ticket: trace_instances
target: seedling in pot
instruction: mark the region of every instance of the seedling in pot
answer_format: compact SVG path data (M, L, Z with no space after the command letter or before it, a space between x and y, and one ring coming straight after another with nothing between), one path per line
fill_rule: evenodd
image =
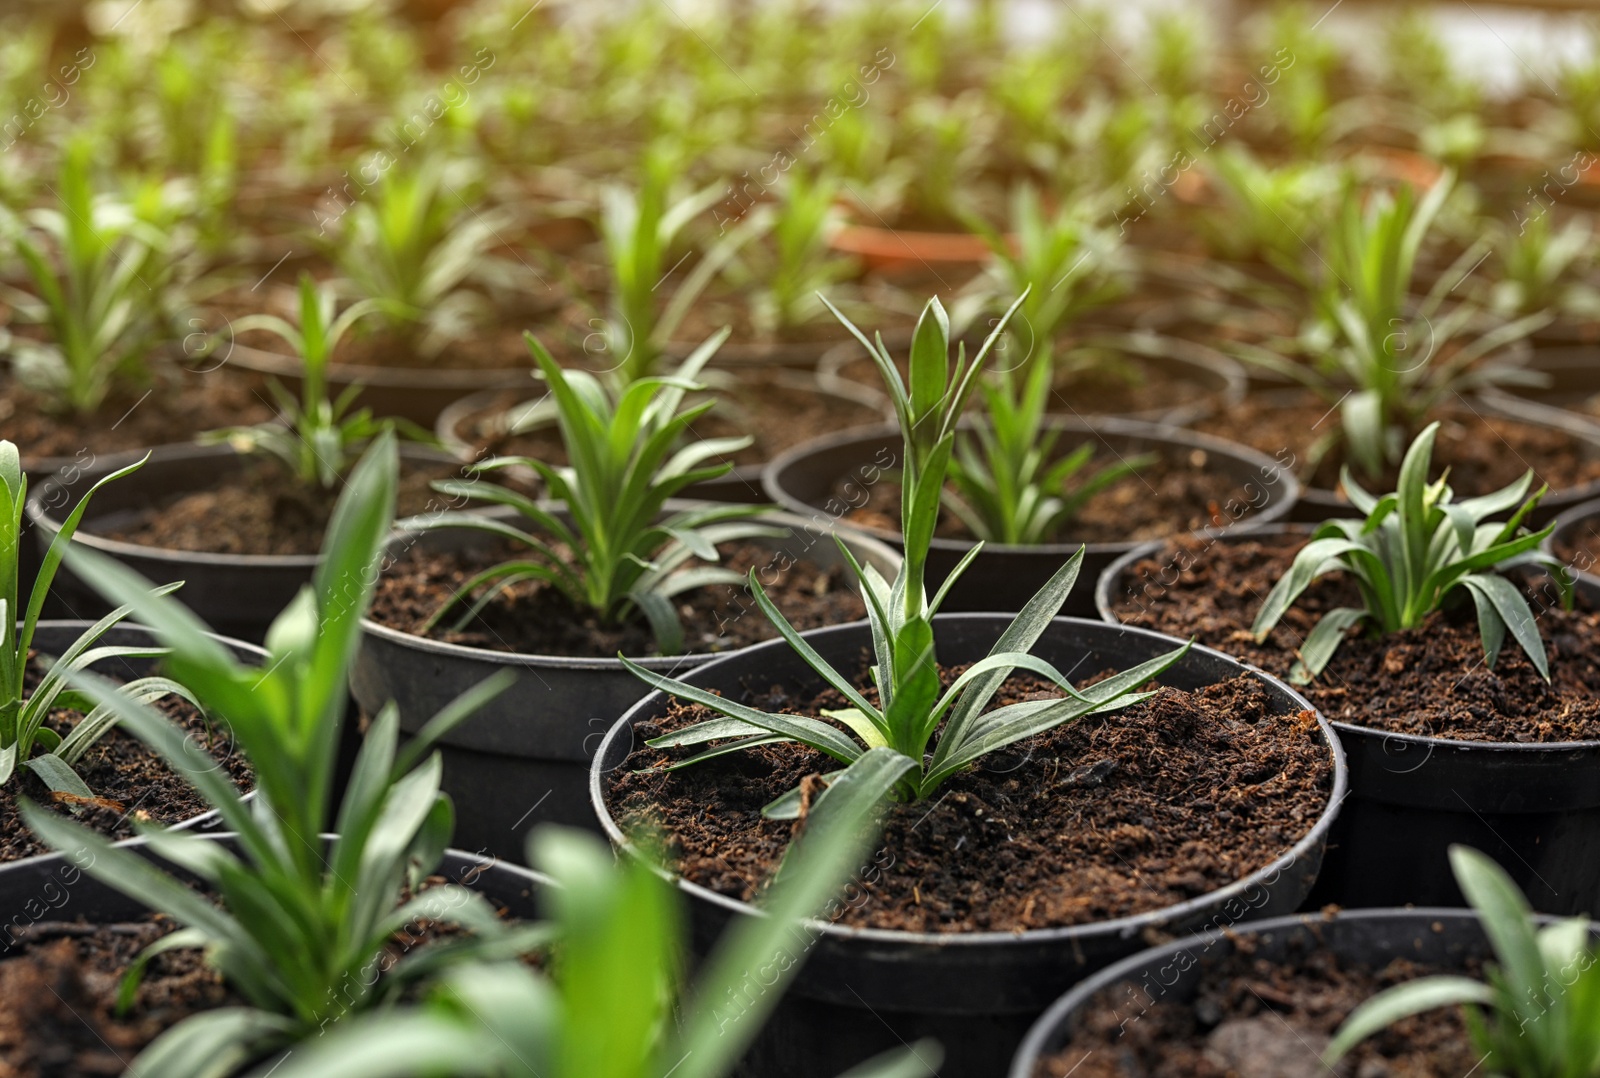
M822 909L870 849L872 798L838 787L819 798L781 878L763 902L763 916L737 917L692 984L683 984L679 969L687 940L678 895L643 858L617 859L590 835L556 828L538 830L529 843L529 862L552 879L549 901L554 957L544 975L518 963L477 964L453 970L422 1004L361 1018L256 1078L408 1078L419 1073L527 1078L717 1078L730 1072L804 959L809 930L798 921ZM936 1044L922 1042L849 1070L849 1078L916 1078L933 1072L941 1057Z
M31 290L0 286L0 297L14 306L19 321L46 326L46 340L37 341L12 334L7 342L20 381L45 394L52 408L84 416L96 410L119 380L136 382L145 376L145 359L164 333L157 289L165 283L174 255L173 239L121 201L93 194L90 177L91 146L79 141L66 149L58 182L58 208L36 209L27 215L27 228L17 230L11 243Z
M1556 228L1549 210L1543 208L1496 228L1498 234L1495 250L1499 273L1488 293L1489 306L1502 316L1513 317L1549 312L1586 321L1600 318L1600 291L1586 280L1594 261L1592 224L1585 218L1573 218Z
M1023 300L1014 303L968 365L962 345L952 373L949 364L949 326L937 298L925 307L914 334L908 388L879 338L876 346L846 322L874 358L894 403L903 436L902 513L904 560L893 584L846 553L866 601L876 661L870 672L879 698L875 704L844 674L833 668L786 622L752 572L749 587L758 604L783 638L851 706L825 715L839 726L811 716L765 713L676 679L660 676L624 659L630 670L656 688L724 715L650 741L652 747L714 746L671 767L675 769L758 745L797 741L846 766L823 777L835 790L842 785L869 785L879 795L909 802L929 796L952 776L989 753L1076 719L1136 704L1151 694L1133 691L1162 674L1186 654L1188 644L1079 692L1052 664L1028 653L1059 611L1077 577L1084 556L1081 547L1030 600L987 657L968 668L948 689L941 690L932 619L955 580L983 549L977 543L928 601L923 580L960 417L994 344ZM1015 669L1046 677L1065 694L1062 698L1028 701L983 711ZM773 818L795 818L803 811L803 794L796 787L763 810Z
M1348 188L1343 167L1316 161L1293 162L1275 167L1261 163L1248 149L1236 146L1220 146L1206 158L1207 175L1220 200L1217 206L1203 209L1195 220L1211 249L1222 257L1233 259L1261 259L1293 278L1299 278L1306 251L1318 244L1336 198Z
M600 230L610 270L610 306L605 325L606 341L621 380L629 382L656 374L668 343L695 301L737 248L728 242L712 246L673 289L664 307L658 303L666 281L677 265L669 259L685 226L712 206L724 191L715 185L674 199L671 192L677 180L679 163L675 152L659 142L645 156L637 189L614 184L602 190Z
M200 441L207 444L226 443L243 453L263 454L282 462L304 487L328 491L346 474L374 437L385 430L395 430L413 441L434 445L433 435L402 419L375 420L369 409L350 410L362 387L351 384L335 399L328 396L327 373L332 355L347 332L363 318L377 313L378 306L374 300L359 301L336 315L338 301L332 288L318 286L308 273L301 276L298 293L298 325L273 315L259 314L244 317L230 327L232 335L259 329L278 335L302 362L301 391L299 400L276 380L268 383L281 411L280 419L248 427L230 428L201 435Z
M1325 613L1300 648L1291 679L1303 684L1320 675L1354 626L1364 626L1377 634L1416 629L1460 589L1470 593L1476 609L1488 667L1494 668L1508 632L1548 681L1548 659L1527 599L1502 573L1524 565L1549 570L1569 603L1572 583L1558 560L1536 549L1554 526L1529 534L1521 526L1545 492L1545 487L1529 496L1533 473L1494 493L1456 503L1445 476L1430 484L1428 474L1438 423L1423 430L1407 451L1396 492L1377 498L1360 489L1346 469L1343 481L1351 500L1366 518L1329 520L1320 526L1267 597L1251 629L1262 641L1313 581L1330 571L1349 572L1362 596L1363 606L1334 608ZM1505 523L1484 523L1488 518L1515 508Z
M1527 901L1502 867L1480 852L1458 844L1449 850L1455 880L1478 915L1498 961L1487 967L1484 982L1450 974L1424 977L1391 987L1358 1007L1345 1021L1322 1056L1329 1069L1361 1041L1410 1016L1459 1004L1483 1073L1516 1078L1593 1078L1600 1073L1600 953L1591 942L1593 924L1581 916L1539 926Z
M1446 306L1451 293L1482 252L1477 245L1466 250L1421 300L1413 300L1412 285L1420 249L1454 184L1448 173L1418 201L1409 185L1370 194L1364 208L1351 191L1313 264L1322 284L1315 289L1315 322L1300 344L1312 362L1296 361L1255 346L1241 347L1239 356L1307 385L1339 410L1340 425L1317 443L1309 457L1318 461L1338 442L1363 477L1374 479L1399 460L1425 415L1457 393L1527 379L1508 366L1478 362L1548 321L1548 315L1536 314L1483 331L1481 310L1465 302Z
M711 401L685 406L685 395L702 388L693 380L728 336L726 328L701 346L672 376L639 378L621 387L583 371L563 370L530 333L527 341L551 394L569 464L560 468L526 457L497 457L474 465L472 479L435 481L440 493L514 508L528 529L473 513L448 513L402 522L401 527L425 532L445 527L477 529L508 540L525 555L486 570L469 580L423 627L424 633L464 604L456 626L465 626L510 585L536 580L559 590L578 611L592 611L610 625L641 615L649 621L660 654L675 654L683 649L683 631L675 600L695 587L743 583L738 573L713 565L687 566L691 558L716 561L718 544L760 537L783 537L787 532L751 520L762 510L744 505L705 505L667 513L666 502L693 484L727 475L732 463L705 463L748 446L750 438L687 440L692 424L714 406ZM549 495L569 517L516 491L481 480L480 475L518 465L538 472Z
M854 272L854 261L831 252L828 239L841 223L836 205L839 183L827 173L811 179L801 166L788 172L784 189L778 201L757 205L745 221L733 227L751 232L750 242L733 233L741 253L733 257L726 272L732 283L750 293L753 320L758 331L770 336L806 323L823 310L817 294Z
M124 979L120 1003L130 1004L149 959L177 948L199 948L244 1004L200 1012L161 1034L131 1065L134 1072L173 1078L221 1078L272 1051L319 1034L326 1025L392 1001L406 988L464 958L516 957L544 940L544 929L507 927L483 898L460 886L421 887L439 862L453 829L453 809L439 789L442 766L432 744L509 685L512 675L496 676L461 695L400 748L397 708L383 707L368 730L341 803L330 804L351 669L394 505L398 467L394 439L385 433L356 468L334 514L315 576L267 631L265 667L240 664L187 608L151 589L140 576L91 550L75 550L68 563L77 575L108 597L125 603L167 646L165 664L228 729L256 770L256 800L248 805L214 760L197 760L179 729L139 700L89 674L77 674L73 687L111 712L194 786L236 836L238 853L190 832L149 830L145 837L152 851L200 880L202 890L122 847L30 804L22 808L28 824L57 850L87 851L86 872L183 926L143 951ZM394 933L416 920L458 926L471 933L437 939L389 964ZM325 843L321 833L331 817L339 834Z
M977 382L983 408L971 431L960 434L949 467L950 488L945 493L944 505L982 540L1011 544L1038 544L1054 540L1092 497L1156 459L1146 454L1088 471L1095 449L1088 443L1058 458L1054 452L1060 435L1044 426L1056 378L1057 337L1066 326L1127 290L1126 269L1119 264L1119 241L1077 207L1065 207L1047 218L1032 187L1024 185L1013 191L1010 237L973 218L972 225L990 247L992 262L973 297L986 306L1001 295L1022 295L1002 355L1005 366ZM1070 353L1075 366L1096 363L1092 349ZM930 336L921 340L923 347L940 347L940 363L946 362L942 344Z
M71 685L72 676L93 664L117 658L153 658L165 653L159 648L98 644L104 635L131 614L131 607L121 606L91 626L53 660L30 692L27 683L29 661L40 612L68 545L80 525L91 498L102 487L140 468L142 459L98 480L75 506L53 538L34 580L26 610L20 604L19 554L27 484L16 445L0 439L0 590L0 740L0 787L19 779L20 772L26 769L71 805L94 794L74 769L86 751L107 734L117 721L116 711L93 702ZM178 683L165 677L149 676L126 682L121 691L147 702L176 694L193 702L191 694ZM76 709L84 715L65 738L43 723L53 709ZM173 584L161 590L169 593L179 585Z
M490 255L508 221L502 213L475 208L461 193L466 179L454 174L454 165L434 156L408 170L394 164L372 188L356 196L324 243L340 272L340 290L373 303L389 329L422 333L415 346L421 355L435 355L449 342L464 335L488 313L488 297L471 285L508 289L524 281L522 267Z

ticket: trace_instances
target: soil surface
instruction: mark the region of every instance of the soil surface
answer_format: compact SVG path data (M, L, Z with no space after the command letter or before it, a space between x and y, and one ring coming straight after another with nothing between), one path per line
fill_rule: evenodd
M1191 693L1166 688L1146 702L1049 731L996 753L951 779L932 802L891 806L876 868L858 879L863 898L841 910L839 920L850 925L921 932L1015 931L1103 921L1167 907L1222 887L1272 863L1308 832L1326 806L1332 781L1332 762L1310 712L1276 714L1260 682L1243 676ZM607 802L624 829L656 828L665 836L670 867L691 881L739 900L755 899L774 872L794 832L792 823L764 819L759 811L774 798L838 764L796 744L777 744L731 754L679 772L642 772L699 751L649 749L645 740L713 715L704 707L679 705L662 720L635 729L636 751L613 773ZM833 689L804 700L752 683L743 696L764 710L812 715L847 704ZM1052 685L1018 676L1001 687L993 706L1060 694ZM941 669L946 685L964 668Z
M783 374L758 369L737 372L708 372L702 375L702 383L715 378L721 391L715 408L689 428L694 438L752 437L752 445L732 454L707 461L707 465L721 461L740 465L765 463L789 448L827 433L883 422L886 416L874 407L785 383L795 372ZM493 406L465 417L453 433L479 453L525 456L558 466L567 463L565 449L554 423L519 434L507 434L500 416L526 396L511 391L500 396Z
M1251 500L1238 480L1209 468L1208 454L1201 450L1159 450L1162 456L1090 498L1053 542L1118 543L1163 538L1238 519ZM866 506L846 514L847 521L899 534L901 514L901 488L897 482L882 480L869 487ZM944 508L935 535L940 538L971 541L976 537L958 517ZM837 499L847 505L859 500L859 484L852 475L841 478ZM1117 457L1101 449L1087 466L1086 475L1117 462ZM1070 438L1063 438L1057 448L1062 454L1075 448Z
M1301 948L1290 963L1280 963L1253 956L1250 935L1235 937L1235 954L1200 959L1204 972L1191 1002L1154 997L1141 985L1128 984L1103 991L1076 1021L1071 1042L1036 1066L1035 1078L1206 1078L1458 1078L1475 1072L1480 1058L1472 1049L1459 1007L1440 1008L1401 1021L1357 1046L1333 1073L1316 1058L1348 1015L1360 1004L1393 985L1436 974L1481 976L1477 965L1448 970L1397 958L1382 967L1343 962L1328 950Z
M167 496L160 504L133 515L116 514L114 526L99 525L91 516L82 530L108 538L160 549L242 555L315 555L320 551L323 535L341 489L306 488L278 461L264 458L246 463L241 469L220 474L205 489ZM431 490L430 482L460 474L460 466L441 461L438 465L403 465L396 514L402 517L445 506L447 499Z
M117 1014L116 999L122 976L143 948L180 926L160 914L133 921L93 925L78 921L42 921L10 930L20 946L0 962L0 997L8 1002L0 1012L0 1074L7 1078L91 1078L124 1074L131 1060L160 1034L196 1013L223 1007L249 1005L205 963L202 951L188 947L167 952L151 960L127 1014ZM411 948L458 934L458 928L433 922L413 921L393 937L387 952L397 961ZM430 877L425 887L447 882L441 877Z
M211 806L189 784L132 735L115 727L84 754L75 769L97 799L89 804L72 803L63 795L54 794L30 771L22 770L0 790L0 862L51 852L50 848L36 838L20 816L19 797L66 812L76 808L76 821L116 840L135 836L134 821L173 824L210 810ZM191 744L211 755L243 791L253 784L252 772L243 757L235 751L227 729L208 721L198 709L179 697L168 696L153 705L189 734ZM44 724L64 736L84 717L73 709L53 709ZM29 665L30 686L44 676L47 668L36 655Z
M257 376L224 368L201 374L177 371L145 388L118 391L94 413L85 417L47 412L41 397L8 380L0 379L0 436L17 444L27 467L37 459L53 457L73 458L79 469L93 466L95 456L187 441L197 432L268 421L276 413Z
M636 657L656 654L653 634L642 617L617 626L604 624L592 614L577 612L561 592L537 580L509 587L460 632L451 628L457 615L445 619L427 637L463 645L524 654L614 658L619 652ZM845 565L823 570L813 563L751 543L721 545L721 565L745 575L753 567L771 599L796 628L803 631L865 618L865 607L853 584L853 574ZM474 574L522 555L508 544L495 543L459 553L426 551L415 545L380 577L370 616L379 623L414 635ZM702 653L734 649L777 636L745 586L717 585L690 590L677 597L687 651ZM797 546L804 541L798 536L784 542Z
M1486 667L1473 604L1463 593L1452 608L1432 614L1421 627L1377 639L1355 629L1316 681L1300 689L1328 719L1388 731L1461 740L1543 743L1600 739L1600 616L1579 597L1575 611L1562 611L1542 585L1531 591L1553 678L1545 683L1520 647L1508 639L1493 670ZM1285 678L1295 662L1295 650L1328 608L1361 605L1354 584L1339 572L1314 583L1261 645L1248 630L1272 586L1287 569L1305 537L1289 536L1239 541L1175 540L1167 549L1132 566L1114 609L1122 621L1199 641Z
M179 927L166 918L154 917L141 921L101 925L43 920L28 926L21 935L22 951L0 962L0 995L8 1004L0 1013L0 1072L11 1078L85 1078L123 1074L136 1054L167 1029L194 1013L223 1006L244 1004L204 962L201 950L175 949L152 960L127 1016L117 1016L115 997L123 974L142 949Z
M1531 468L1536 472L1536 485L1546 483L1554 493L1600 479L1600 451L1565 432L1477 413L1464 403L1425 417L1442 421L1433 458L1434 473L1450 468L1450 484L1460 497L1483 495L1514 482ZM1338 422L1337 411L1308 391L1289 403L1252 396L1225 414L1196 423L1197 429L1238 441L1274 456L1287 448L1298 462L1295 471L1302 482L1321 489L1335 489L1345 459L1337 447L1313 468L1307 466L1314 443ZM1378 480L1359 480L1368 491L1393 491L1398 481L1398 464Z

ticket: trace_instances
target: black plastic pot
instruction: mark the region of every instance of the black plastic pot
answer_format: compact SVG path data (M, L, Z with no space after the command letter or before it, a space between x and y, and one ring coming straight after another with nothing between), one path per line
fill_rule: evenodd
M203 488L222 474L244 467L249 460L225 445L182 444L159 447L139 470L101 489L94 497L74 540L111 556L158 584L185 582L174 595L219 633L259 642L274 618L310 579L321 555L243 555L167 550L107 538L89 532L113 527L178 492ZM44 482L30 496L26 515L34 530L36 548L43 552L80 496L100 477L137 457L120 456L81 473L71 485L62 476ZM96 617L110 609L107 603L64 568L57 575L52 597L73 616ZM451 463L454 459L435 451L408 445L401 450L402 459L414 463Z
M838 1073L858 1060L928 1035L944 1044L943 1078L999 1077L1030 1022L1063 990L1100 968L1140 950L1148 933L1183 933L1202 926L1284 913L1297 907L1311 888L1346 782L1342 751L1329 725L1318 722L1334 766L1329 804L1311 831L1277 860L1233 884L1179 905L1102 923L1011 933L925 934L809 923L814 942L805 966L745 1061L749 1074L777 1078ZM1064 670L1126 668L1170 649L1177 642L1160 634L1059 617L1031 651ZM739 699L749 681L789 688L798 699L821 687L820 680L784 640L765 643L700 667L686 679ZM606 808L607 775L621 767L633 747L633 726L662 716L670 703L662 692L651 692L612 727L599 749L590 778L590 796L610 838L631 856L639 856ZM985 655L1011 619L990 613L937 616L934 627L942 663L971 663ZM689 897L695 952L702 955L733 917L751 915L751 907L679 878L674 883ZM1197 646L1161 679L1164 684L1192 690L1245 672L1247 668L1217 652ZM870 628L863 622L805 633L815 650L843 670L852 670L870 645ZM1303 699L1282 683L1259 673L1272 699L1287 713L1310 709Z
M1284 964L1299 956L1325 949L1337 957L1341 966L1365 965L1379 970L1398 958L1465 973L1469 960L1492 959L1494 953L1475 912L1457 909L1347 911L1334 916L1287 917L1203 933L1143 951L1088 978L1053 1004L1031 1029L1012 1063L1008 1078L1035 1078L1040 1061L1062 1051L1095 996L1110 989L1128 1026L1137 1020L1151 1003L1188 1003L1194 1000L1207 966L1228 958L1246 940L1253 960Z
M456 841L464 847L491 851L508 860L521 861L526 832L542 821L599 830L588 800L588 766L607 729L648 690L618 659L525 655L459 645L414 636L365 619L363 645L352 672L352 692L364 711L372 715L389 699L398 703L402 729L411 734L457 695L504 668L519 672L519 683L443 738L444 788L456 801ZM803 558L826 568L844 561L829 532L783 514L768 514L762 520L791 529L790 538L759 540L773 550L775 566ZM498 541L480 532L452 529L414 535L397 535L389 541L392 556L414 542L429 550L460 550ZM857 559L892 577L900 561L897 553L874 541L853 535L846 539ZM639 659L648 669L679 675L716 657L703 653ZM747 617L762 617L752 600Z
M1554 914L1575 914L1600 910L1600 741L1555 743L1476 742L1396 733L1335 721L1334 725L1348 754L1350 792L1330 840L1328 855L1308 908L1331 902L1347 907L1448 906L1465 904L1448 867L1447 847L1458 842L1484 851L1509 872L1537 910ZM1131 565L1163 548L1157 541L1131 551L1103 571L1094 594L1102 619L1116 625L1115 601L1131 587L1126 575ZM1287 528L1270 527L1232 531L1216 539L1223 543L1286 533ZM1600 601L1600 585L1580 581L1578 587ZM1148 600L1159 601L1160 584L1142 589Z
M1292 476L1267 456L1224 440L1173 427L1119 419L1050 417L1047 426L1061 434L1060 447L1064 453L1082 441L1093 439L1116 458L1154 450L1175 454L1205 453L1208 466L1235 479L1248 500L1219 507L1226 520L1277 521L1291 511L1301 489ZM762 482L769 497L792 512L817 519L837 520L867 503L870 486L901 467L902 437L897 426L883 426L844 432L820 438L784 453L769 465ZM942 609L949 612L1018 611L1081 544L1069 540L1035 546L987 544L950 592ZM1093 617L1094 605L1088 581L1138 542L1088 543L1079 585L1068 598L1062 614ZM974 544L969 540L934 538L929 555L927 575L929 591L937 587ZM895 531L849 524L853 527L900 548L903 538Z
M1244 366L1215 349L1191 340L1162 334L1148 327L1131 330L1104 330L1087 333L1081 343L1085 346L1119 352L1138 361L1153 375L1194 386L1191 400L1173 407L1118 414L1117 418L1182 427L1242 401L1249 385ZM857 341L850 341L836 346L822 357L818 372L849 383L854 380L842 373L848 363L870 361ZM967 340L968 355L983 343L981 337ZM989 362L991 368L999 366L1003 356ZM892 354L903 354L891 347Z
M807 371L780 369L766 372L765 376L781 383L787 388L816 393L840 409L870 410L881 418L888 418L893 411L883 394L853 382ZM725 476L693 485L682 492L683 498L745 504L769 504L762 487L762 473L767 465L758 463L737 466ZM462 432L471 417L495 406L503 391L490 390L464 397L447 406L440 414L434 428L435 435L447 452L464 461L473 459L475 449ZM507 470L510 475L533 486L541 485L538 476L530 469L515 467Z
M36 624L32 647L43 656L57 656L73 645L93 623L81 620L42 620ZM150 675L159 664L159 660L128 657L102 659L89 667L92 672L124 682ZM143 626L124 622L111 628L99 640L99 645L151 647L160 645L154 634ZM259 665L267 653L255 645L223 636L213 636L239 660ZM218 815L213 809L168 826L178 829L205 828L216 824Z

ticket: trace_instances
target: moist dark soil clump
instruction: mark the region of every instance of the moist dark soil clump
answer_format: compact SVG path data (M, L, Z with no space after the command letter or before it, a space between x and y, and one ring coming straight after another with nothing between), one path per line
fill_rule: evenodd
M615 658L619 651L630 656L655 655L654 637L643 618L617 626L605 625L592 615L574 610L564 594L538 581L511 586L460 632L451 628L459 613L444 619L428 638L475 647L525 654ZM862 619L866 613L847 566L823 570L814 563L750 543L722 545L720 564L744 575L753 567L769 596L795 627L801 631ZM382 624L414 635L473 575L520 554L506 544L455 553L411 548L380 577L370 617ZM745 586L718 585L690 590L676 598L684 627L685 649L690 652L726 651L777 636Z
M1546 683L1521 649L1509 638L1493 671L1486 666L1473 604L1464 594L1452 608L1433 614L1417 629L1375 639L1359 630L1343 644L1318 680L1300 689L1328 719L1387 731L1473 741L1548 743L1600 739L1600 615L1579 598L1574 611L1560 610L1543 584L1530 584L1553 678ZM1273 538L1210 542L1200 539L1176 539L1163 551L1132 565L1114 602L1119 620L1207 644L1284 678L1291 673L1297 648L1325 611L1337 606L1361 606L1354 584L1337 572L1317 581L1287 613L1265 643L1257 644L1248 630L1271 588L1287 569L1305 537L1291 535Z
M117 1016L115 1003L121 977L143 948L179 927L166 918L154 917L140 921L103 925L43 921L15 931L24 949L0 962L0 997L8 1002L0 1012L0 1067L9 1078L85 1078L123 1074L134 1056L167 1029L194 1013L223 1006L244 1004L204 962L201 950L177 949L152 959L127 1015Z
M1190 1002L1154 997L1143 986L1128 984L1101 992L1077 1021L1069 1044L1037 1065L1034 1078L1215 1078L1330 1078L1316 1058L1355 1007L1393 985L1434 974L1460 973L1398 958L1381 967L1343 962L1329 951L1302 948L1289 964L1253 957L1250 935L1235 938L1235 952L1223 958L1201 958L1203 972L1198 991ZM1405 1019L1356 1047L1336 1074L1364 1078L1462 1078L1479 1066L1458 1007L1450 1006ZM1466 973L1477 976L1476 963Z
M26 466L45 458L71 458L79 469L91 467L99 456L189 440L197 432L269 421L276 412L257 377L223 367L206 373L175 372L157 379L149 387L117 391L94 413L84 417L46 412L44 399L12 381L0 379L0 436L17 444Z
M1332 763L1311 712L1276 714L1259 680L1245 675L1192 693L1168 688L1131 708L1057 728L993 755L951 779L933 800L891 807L874 871L858 879L864 898L840 914L848 925L922 932L1015 931L1104 921L1167 907L1210 892L1267 866L1308 833L1326 806L1332 781ZM735 899L751 901L767 884L792 836L791 823L763 819L759 811L774 798L838 764L798 744L776 744L728 755L675 773L638 773L693 752L644 748L646 740L712 715L700 706L676 705L666 718L634 729L635 752L613 774L607 802L624 829L655 829L665 836L670 866L685 878ZM744 695L750 703L767 710L819 716L821 709L848 706L832 689L803 700L753 683ZM1051 684L1019 676L1003 685L994 706L1059 694ZM942 669L947 685L962 668Z
M239 555L315 555L320 551L323 535L343 485L329 489L304 486L279 462L265 458L245 463L241 469L220 472L205 489L170 495L157 505L131 516L118 514L110 527L89 519L83 530L108 538L160 549ZM460 475L460 466L443 461L436 465L403 464L397 503L397 515L402 517L447 507L450 499L431 491L431 481Z
M22 769L0 791L0 863L52 851L35 837L20 816L20 797L66 812L77 807L76 821L118 841L135 836L134 821L173 824L210 810L210 805L182 778L132 735L115 727L84 755L75 769L97 799L89 804L71 803L54 794L30 771ZM196 751L210 754L240 789L247 789L254 781L248 763L235 751L227 729L207 721L199 710L180 697L168 696L153 704L186 732ZM84 716L73 709L54 709L44 723L64 737ZM30 681L35 683L45 670L36 658L30 668Z
M1164 538L1238 519L1242 508L1253 504L1249 493L1239 481L1208 467L1209 454L1199 450L1169 452L1090 498L1052 543L1119 543ZM846 514L846 519L858 525L899 533L902 490L897 482L883 479L868 488L866 505ZM944 508L936 532L936 537L970 542L976 538L959 518ZM837 498L845 505L860 501L859 484L853 474L842 479ZM1117 462L1115 457L1100 451L1088 466L1092 471ZM1072 445L1062 445L1062 451L1071 451Z
M1450 484L1461 498L1491 493L1517 480L1531 468L1536 474L1535 485L1547 484L1553 492L1567 490L1600 478L1600 451L1567 432L1492 416L1464 405L1428 415L1427 420L1441 420L1433 461L1434 473L1450 468ZM1328 454L1308 473L1305 467L1313 444L1339 422L1338 411L1310 392L1290 402L1252 396L1219 416L1195 424L1200 430L1244 443L1272 456L1288 449L1300 463L1294 468L1301 482L1320 489L1337 488L1344 458L1337 448ZM1356 477L1365 489L1378 492L1394 490L1399 478L1396 464L1378 480Z

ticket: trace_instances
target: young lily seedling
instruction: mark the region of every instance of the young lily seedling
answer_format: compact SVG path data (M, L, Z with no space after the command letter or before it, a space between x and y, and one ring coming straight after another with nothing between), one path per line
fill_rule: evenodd
M1327 610L1303 643L1290 679L1303 684L1320 675L1354 626L1365 625L1374 632L1391 633L1416 628L1460 588L1469 592L1475 605L1488 667L1495 666L1508 631L1547 681L1550 677L1546 652L1527 600L1503 572L1519 566L1535 566L1549 571L1570 603L1572 582L1558 560L1537 550L1540 542L1553 531L1553 525L1533 534L1520 527L1547 489L1529 494L1533 473L1494 493L1456 503L1445 476L1430 484L1427 479L1438 423L1433 423L1415 439L1404 458L1397 491L1377 498L1364 491L1346 470L1343 481L1346 492L1365 519L1331 520L1320 526L1267 597L1251 629L1262 642L1285 613L1317 578L1333 570L1347 571L1359 589L1364 605ZM1518 507L1505 523L1485 523L1488 517Z
M817 653L781 615L752 572L749 585L759 607L798 655L851 706L828 714L839 726L808 716L767 713L623 660L638 677L674 697L707 707L724 718L702 722L648 742L653 748L715 745L673 769L756 746L794 740L846 766L824 776L825 783L870 783L879 794L907 801L928 797L952 776L990 752L1085 716L1129 706L1151 695L1133 690L1161 675L1187 653L1188 644L1079 691L1052 664L1028 653L1059 611L1079 573L1084 553L1081 547L1030 600L986 656L941 690L933 618L955 580L983 549L976 544L928 601L924 578L960 417L994 344L1022 299L1013 304L969 364L961 347L952 373L949 358L949 325L943 308L936 298L925 307L913 337L908 387L879 338L875 345L846 323L871 353L890 392L903 437L902 505L903 565L892 584L845 552L866 601L876 662L870 672L879 697L875 703ZM1060 698L1019 702L985 712L985 707L1015 669L1046 677L1065 694ZM793 818L803 810L799 788L781 796L764 810L772 818Z
M538 580L561 591L577 610L591 610L609 625L642 614L650 623L661 655L682 651L683 631L675 599L687 591L710 584L742 584L742 576L718 565L685 566L692 557L714 563L718 544L762 537L783 537L788 532L751 520L761 509L745 505L704 505L668 512L667 501L693 484L728 474L732 462L705 463L750 445L748 437L684 441L691 425L715 405L710 401L685 407L685 395L703 388L693 381L729 334L725 329L697 349L673 376L640 378L620 387L582 371L562 369L530 333L527 340L551 393L569 465L558 467L527 457L498 457L473 465L473 479L436 481L433 488L445 494L514 508L526 521L527 529L475 513L447 513L402 523L400 527L421 531L449 528L477 529L507 539L527 555L492 567L468 580L423 628L429 630L481 588L456 622L463 627L513 583ZM476 476L517 465L535 470L568 519L514 490L483 481Z

